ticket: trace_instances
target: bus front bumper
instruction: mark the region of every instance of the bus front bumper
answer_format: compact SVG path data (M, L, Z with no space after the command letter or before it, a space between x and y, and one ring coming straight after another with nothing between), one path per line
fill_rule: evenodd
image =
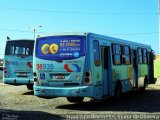
M17 85L22 85L33 84L34 83L33 79L23 78L3 78L3 82L6 84Z
M34 85L34 95L41 97L91 97L92 95L92 88L91 86L87 86L71 87L47 87Z

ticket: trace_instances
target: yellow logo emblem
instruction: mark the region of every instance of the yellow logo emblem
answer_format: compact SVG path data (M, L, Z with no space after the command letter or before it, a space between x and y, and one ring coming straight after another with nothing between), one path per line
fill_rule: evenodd
M44 54L48 54L49 52L49 45L48 44L44 44L41 48L41 52Z
M54 54L58 52L58 45L56 44L52 44L51 46L50 44L49 50L51 54Z

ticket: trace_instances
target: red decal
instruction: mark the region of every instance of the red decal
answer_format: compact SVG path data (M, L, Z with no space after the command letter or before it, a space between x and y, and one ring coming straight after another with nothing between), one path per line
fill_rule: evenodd
M68 63L67 65L66 63L64 66L64 70L65 68L67 72L73 72L69 67Z
M27 62L27 65L30 67L28 68L33 68L32 63L31 62Z

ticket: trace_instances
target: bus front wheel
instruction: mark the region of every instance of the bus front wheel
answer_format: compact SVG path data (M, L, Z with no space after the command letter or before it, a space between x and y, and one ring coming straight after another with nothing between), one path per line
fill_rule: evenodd
M33 90L33 84L27 84L27 89L29 90Z
M83 102L84 97L67 97L67 100L72 103L79 103Z

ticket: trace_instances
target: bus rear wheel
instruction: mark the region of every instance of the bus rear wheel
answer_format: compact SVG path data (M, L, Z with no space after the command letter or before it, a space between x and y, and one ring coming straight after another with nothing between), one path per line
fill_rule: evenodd
M83 102L84 97L67 97L67 100L72 103L79 103Z
M33 90L33 84L28 84L26 85L28 90Z
M115 100L115 102L120 102L120 101L122 94L122 87L121 82L117 82L115 88L114 96Z
M143 87L140 88L141 92L145 92L145 90L148 84L148 77L146 76L144 80L144 84Z

